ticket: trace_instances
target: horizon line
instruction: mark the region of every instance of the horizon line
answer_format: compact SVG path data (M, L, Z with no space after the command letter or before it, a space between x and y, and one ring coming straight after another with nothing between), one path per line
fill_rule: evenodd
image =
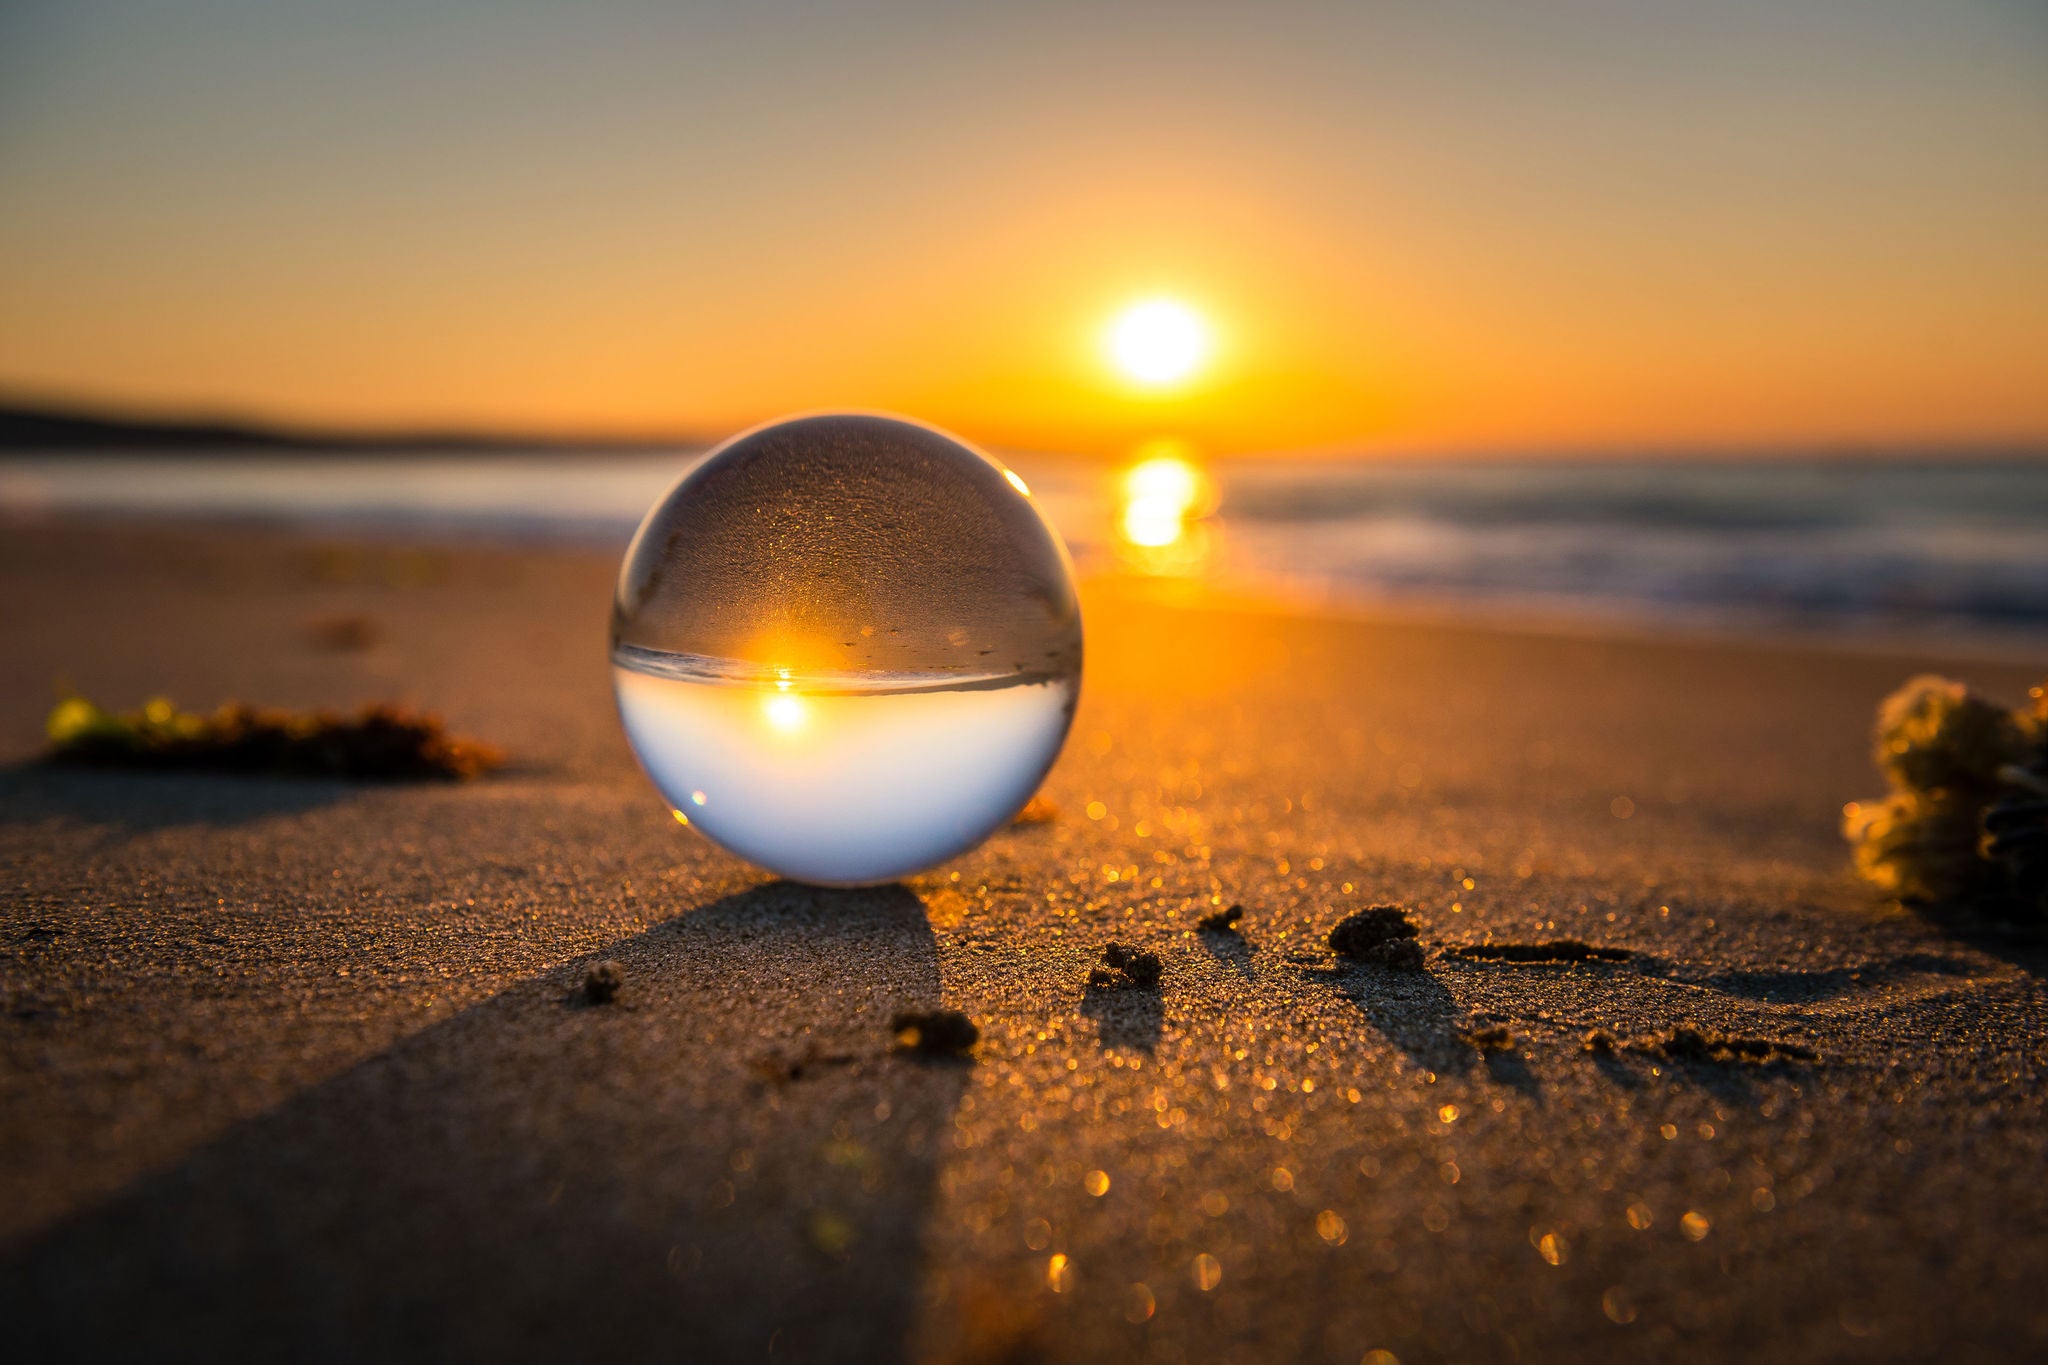
M684 429L603 432L422 422L361 426L272 417L248 409L164 405L46 396L0 386L0 457L37 453L187 452L213 447L226 454L277 451L384 453L440 451L482 453L656 452L709 449L743 428L718 435ZM2048 435L2003 438L1922 436L1894 439L1809 439L1731 443L1667 441L1374 447L1363 441L1205 457L1220 462L1372 462L1405 463L1811 462L1932 460L2005 462L2048 459ZM1010 455L1109 462L1128 458L1135 446L1119 454L974 441Z

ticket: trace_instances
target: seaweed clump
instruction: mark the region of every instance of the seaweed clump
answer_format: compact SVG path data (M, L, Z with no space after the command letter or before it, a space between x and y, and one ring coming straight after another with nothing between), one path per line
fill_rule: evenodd
M948 1009L900 1012L893 1017L890 1026L899 1051L938 1057L965 1055L980 1038L980 1029L964 1012Z
M1399 970L1422 970L1426 955L1417 939L1418 930L1400 907L1393 905L1373 905L1346 917L1333 928L1328 937L1329 946L1338 955Z
M113 713L80 696L63 699L48 716L46 761L65 765L221 772L388 781L467 780L501 765L503 754L491 745L449 734L439 717L390 704L370 705L350 716L328 711L299 712L229 703L208 714L179 711L168 699L154 698L137 712Z
M1909 681L1880 705L1875 731L1875 758L1892 788L1883 798L1847 804L1842 825L1859 872L1877 886L1908 901L1942 905L1966 905L2010 919L2048 920L2048 688L2034 688L2031 707L2010 711L1950 680L1924 674Z
M1241 904L1233 904L1228 907L1200 918L1196 926L1199 931L1218 934L1241 935L1239 924L1244 912Z
M1127 988L1150 989L1158 985L1163 974L1163 966L1157 954L1112 941L1103 949L1102 964L1091 970L1088 980L1089 987L1112 989Z

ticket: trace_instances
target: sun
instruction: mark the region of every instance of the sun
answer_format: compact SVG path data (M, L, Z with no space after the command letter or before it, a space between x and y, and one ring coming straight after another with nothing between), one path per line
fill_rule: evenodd
M1172 299L1158 298L1132 304L1115 318L1108 331L1108 351L1117 368L1139 384L1156 387L1177 383L1192 376L1209 354L1210 338L1208 326L1196 311Z

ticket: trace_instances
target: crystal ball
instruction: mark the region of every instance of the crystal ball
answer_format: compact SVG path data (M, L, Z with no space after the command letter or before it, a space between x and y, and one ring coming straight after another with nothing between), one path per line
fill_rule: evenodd
M680 820L730 852L788 879L843 887L891 881L965 852L1005 825L1036 789L1063 745L1079 694L1083 635L1069 557L1015 473L954 437L912 421L853 414L809 416L762 426L726 441L687 473L644 519L621 566L611 630L611 668L622 724L642 765Z

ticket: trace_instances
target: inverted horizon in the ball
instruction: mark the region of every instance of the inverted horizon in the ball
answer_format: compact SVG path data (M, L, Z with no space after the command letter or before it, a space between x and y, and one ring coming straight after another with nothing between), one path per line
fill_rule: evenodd
M717 447L648 513L622 565L612 622L611 661L622 721L640 762L681 819L727 850L782 876L830 886L890 882L967 851L1004 826L1036 789L1063 744L1078 696L1082 649L1079 611L1066 552L1013 473L967 444L922 424L865 413L806 416L753 429Z

